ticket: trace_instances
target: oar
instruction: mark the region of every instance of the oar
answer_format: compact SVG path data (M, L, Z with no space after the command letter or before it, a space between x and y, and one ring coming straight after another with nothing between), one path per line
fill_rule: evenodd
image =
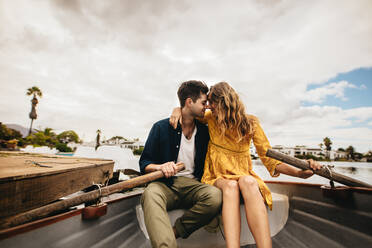
M68 208L74 206L87 202L91 202L99 199L100 197L109 195L118 192L136 187L161 178L164 177L163 173L160 171L156 171L140 176L118 183L89 192L44 206L13 216L7 218L0 221L0 229L3 229L15 226L29 222L46 217L49 215ZM183 170L185 167L183 163L177 163L177 172Z
M343 175L334 171L330 168L328 166L324 166L320 169L315 171L313 171L315 175L316 174L334 181L348 186L359 187L363 187L372 188L372 185L369 184L350 177ZM306 170L308 169L312 170L310 167L308 162L304 160L299 159L271 149L268 149L266 156L294 166L298 168Z

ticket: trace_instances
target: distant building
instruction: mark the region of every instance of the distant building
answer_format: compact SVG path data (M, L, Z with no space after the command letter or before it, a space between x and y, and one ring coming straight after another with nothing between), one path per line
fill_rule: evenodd
M302 155L302 156L307 155L312 155L318 157L325 157L328 152L328 151L324 150L320 148L315 148L304 146L285 147L281 145L277 145L272 147L272 149L276 150L283 153L291 156ZM333 151L329 151L329 154L330 159L342 158L346 158L347 157L346 152L336 151L331 150Z
M102 145L115 146L119 146L122 148L128 148L134 150L134 149L138 149L145 146L143 142L136 139L137 140L130 140L119 139L110 140L112 139L102 142L101 146Z
M121 143L120 146L126 148L133 149L131 150L142 148L140 147L144 147L144 143L141 141L125 141Z
M332 151L334 150L330 151L330 159L334 159L338 158L336 159L343 158L347 158L347 153L342 151Z

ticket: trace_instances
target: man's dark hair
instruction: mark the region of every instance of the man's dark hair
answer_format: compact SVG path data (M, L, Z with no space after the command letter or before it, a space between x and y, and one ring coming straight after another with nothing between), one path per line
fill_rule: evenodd
M191 98L194 103L199 98L201 93L206 94L207 94L209 89L208 89L207 85L203 82L194 80L190 80L190 81L183 82L180 86L177 93L180 103L182 109L185 105L185 102L187 98Z

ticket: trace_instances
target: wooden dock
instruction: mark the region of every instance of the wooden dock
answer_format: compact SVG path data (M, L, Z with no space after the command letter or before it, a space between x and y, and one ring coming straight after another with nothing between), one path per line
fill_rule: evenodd
M114 162L110 160L69 157L45 154L35 154L19 152L0 152L0 218L11 216L25 211L39 207L57 200L62 197L69 195L95 184L104 184L108 179L112 177Z

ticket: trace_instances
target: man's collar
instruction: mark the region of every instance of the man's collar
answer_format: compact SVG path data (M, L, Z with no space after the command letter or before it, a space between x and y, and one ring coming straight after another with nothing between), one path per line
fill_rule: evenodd
M198 127L200 124L200 122L195 118L194 117L194 122L196 127ZM182 130L182 127L180 123L178 122L176 130L178 131Z

